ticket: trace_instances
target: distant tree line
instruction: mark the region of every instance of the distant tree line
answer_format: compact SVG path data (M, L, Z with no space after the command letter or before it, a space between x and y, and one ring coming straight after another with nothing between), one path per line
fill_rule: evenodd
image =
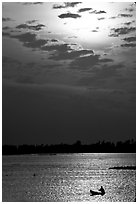
M60 153L136 153L136 142L132 139L133 140L128 140L124 142L120 141L119 141L115 144L111 142L106 142L104 141L100 142L100 141L94 144L88 144L90 145L82 144L81 145L81 141L77 141L77 142L71 145L67 144L62 144L64 143L59 144L47 145L49 144L43 145L45 144L37 145L29 145L25 144L16 146L17 145L3 145L2 148L2 154L4 155L23 154L35 154Z

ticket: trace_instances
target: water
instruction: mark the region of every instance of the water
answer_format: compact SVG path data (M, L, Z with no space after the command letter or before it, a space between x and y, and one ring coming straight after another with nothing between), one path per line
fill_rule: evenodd
M2 201L16 201L20 202L31 201L39 202L43 201L47 202L51 201L60 202L76 201L78 202L85 201L105 202L103 201L112 202L124 202L135 201L136 193L136 170L121 170L109 169L109 167L120 166L136 166L136 154L96 154L89 153L80 154L67 154L45 155L31 155L9 156L3 156L2 179ZM106 193L104 196L99 195L95 196L90 196L90 189L94 190L98 190L102 184L104 188Z

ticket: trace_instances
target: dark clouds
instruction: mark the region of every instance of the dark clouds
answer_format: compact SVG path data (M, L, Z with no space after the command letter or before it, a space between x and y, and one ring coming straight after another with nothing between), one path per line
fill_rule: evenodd
M11 28L9 26L5 26L1 29L4 30L9 30Z
M42 2L27 2L23 3L23 5L42 5L44 3Z
M66 6L64 5L55 4L54 6L53 4L53 9L57 9L66 8Z
M127 106L125 106L125 101L118 102L117 98L113 98L108 92L105 96L104 92L99 90L99 92L92 90L87 91L86 89L81 88L72 88L64 86L57 86L59 85L51 86L48 85L44 87L26 86L3 86L3 143L17 144L28 143L38 144L68 143L73 143L79 139L84 143L91 143L96 142L99 140L108 140L113 141L122 140L130 138L135 138L135 114L131 112Z
M128 25L128 26L132 24L134 22L125 22L124 25Z
M132 17L134 15L130 14L120 14L117 16L122 17Z
M50 11L52 15L42 20L40 16L33 12L33 10L41 7L39 2L33 3L29 2L24 4L23 9L32 9L29 16L23 16L24 21L20 21L15 18L18 21L10 22L12 18L3 18L3 26L4 46L5 52L2 59L3 77L3 134L4 142L19 143L51 143L68 142L72 143L78 139L89 143L98 140L118 140L131 137L135 138L135 53L136 39L135 35L136 29L133 25L134 13L122 10L115 11L117 20L118 24L112 24L106 17L106 7L101 7L102 10L93 10L91 5L77 7L81 2L67 2L48 6L48 12L46 6L43 14L44 16ZM81 27L78 34L74 27L65 26L61 23L59 18L63 19L72 18L78 20L71 20L69 24L79 22L77 26L82 26L81 21L87 11L93 15L88 15L88 19L93 27L88 28L89 31L82 29L83 32L81 37ZM120 38L109 39L107 32L105 37L99 21L106 19L105 30L111 32L111 36ZM111 52L104 55L104 46L111 46L112 41L114 44L114 54ZM92 20L94 14L100 14L94 16L97 22L97 27L93 24ZM86 35L87 43L80 41L83 35ZM99 39L98 34L103 33L103 38ZM73 13L68 13L71 7L74 11ZM67 29L71 33L61 33ZM7 46L9 41L9 46L13 44L13 49ZM5 13L7 17L15 17ZM46 26L38 22L46 22ZM57 23L58 30L53 27ZM22 49L22 45L26 48L32 49ZM72 41L71 37L77 38ZM105 41L102 45L100 40ZM60 11L55 9L66 9ZM48 26L47 29L42 29ZM94 34L92 32L99 32ZM116 48L116 42L118 47ZM12 49L13 53L10 53ZM25 57L28 57L26 61Z
M42 50L47 51L56 51L64 53L65 52L73 50L72 49L69 44L68 44L64 43L66 44L61 44L51 45L47 45L42 47Z
M125 13L122 13L120 14L116 15L118 16L113 16L108 19L115 19L124 17L125 18L130 18L134 16L131 14L126 13L128 14ZM127 25L127 24L126 23L126 25ZM129 24L128 23L128 25L129 25Z
M42 47L42 50L49 51L56 51L50 55L49 59L56 60L54 61L65 60L74 60L74 59L79 57L81 56L90 55L94 54L93 50L87 50L83 49L79 50L76 50L71 47L73 45L69 44L59 44L55 45L51 45L49 46L47 45Z
M49 42L59 42L55 39L50 39L52 40L48 39L47 40L43 39L39 39L37 38L37 34L35 33L28 32L20 34L16 35L18 34L5 33L7 32L4 33L3 31L3 35L6 36L17 39L21 42L22 42L25 47L35 48L42 49L40 48L46 45L44 44L47 44ZM22 28L22 25L21 26Z
M136 37L129 37L122 39L127 42L132 42L136 41Z
M95 53L91 50L73 50L69 52L67 51L69 51L67 48L66 52L64 49L62 50L59 51L61 52L55 53L50 57L50 59L57 60L67 60L71 59L75 60L74 59L79 57L81 56L93 54Z
M136 29L135 27L122 27L120 28L112 28L111 30L113 33L108 36L112 37L116 37L120 35L128 34L137 30Z
M95 29L90 32L97 32L99 31Z
M89 49L90 50L82 49L76 50L76 48L74 48L73 49L72 44L62 43L60 44L57 39L37 39L37 35L34 33L27 32L19 35L13 35L9 37L15 38L22 42L25 47L28 47L34 49L34 48L37 49L44 51L49 51L49 57L48 59L56 61L65 60L72 60L72 61L69 65L69 69L75 69L81 71L86 71L89 69L93 68L93 66L97 65L100 63L108 63L113 62L113 60L109 58L105 58L101 59L100 56L101 55L95 55L93 50ZM97 32L97 30L92 30L92 32ZM49 44L51 43L57 43L55 44Z
M28 47L34 49L34 48L39 49L43 51L45 51L54 52L50 55L49 59L56 60L65 60L74 59L81 56L86 55L94 54L93 50L88 50L82 49L76 50L72 48L72 44L74 47L74 44L60 43L59 43L57 39L37 39L37 35L34 33L26 32L26 33L15 35L11 35L7 33L4 33L4 35L9 36L9 37L18 39L21 43L22 42L25 47ZM52 44L55 43L57 44ZM76 43L75 45L77 46Z
M106 12L102 10L99 11L95 10L88 13L93 14L105 14Z
M11 38L15 38L22 42L24 43L22 44L26 47L35 48L41 49L41 47L45 45L49 40L39 39L37 39L36 34L28 32L18 35L10 35Z
M113 16L108 19L116 19L118 17L115 16Z
M2 20L4 22L8 21L12 21L12 19L8 17L6 18L3 17Z
M28 32L26 33L25 33L18 35L12 35L11 37L15 38L21 41L22 42L26 43L27 42L32 42L36 40L36 34L35 34Z
M61 14L57 17L62 18L75 18L73 19L79 18L82 16L78 14L68 13L64 13L66 14Z
M121 47L127 47L125 48L130 47L136 47L136 44L134 43L124 43L126 44L121 44Z
M42 24L33 25L29 25L24 23L25 24L21 24L15 27L18 29L28 29L38 31L42 29L42 28L46 26Z
M87 11L92 10L92 8L82 8L78 10L79 13Z
M10 37L10 34L6 32L2 32L2 36L5 36Z
M53 5L53 9L59 9L71 7L75 7L77 5L83 3L81 2L65 2L65 3L61 5L62 4L55 4Z
M49 41L41 39L36 39L34 40L33 40L29 42L25 42L24 45L24 46L32 48L37 48L41 49L41 47Z
M131 8L127 8L124 10L131 12L135 11L134 10L134 8L130 7Z
M99 20L104 20L106 18L102 17L100 18L97 19Z
M38 21L36 20L28 20L26 23L30 24L35 23Z
M82 71L88 71L88 70L93 68L94 66L99 64L100 63L104 63L113 62L113 60L111 59L106 58L102 59L100 59L100 55L89 55L91 56L86 56L80 57L74 60L70 65L70 69L76 69Z

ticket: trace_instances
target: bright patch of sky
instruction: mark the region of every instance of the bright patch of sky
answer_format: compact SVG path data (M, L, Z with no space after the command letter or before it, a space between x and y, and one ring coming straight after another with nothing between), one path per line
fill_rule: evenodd
M31 62L38 63L39 67L44 66L51 66L62 73L73 73L74 75L81 76L81 71L90 71L97 67L116 65L122 63L127 67L128 64L134 66L135 56L135 35L136 30L135 26L135 4L131 2L122 3L118 2L114 3L108 2L98 2L96 3L88 1L84 2L61 2L29 3L19 2L11 3L3 3L3 57L8 57L21 62L22 63L27 63ZM131 52L131 58L128 57Z

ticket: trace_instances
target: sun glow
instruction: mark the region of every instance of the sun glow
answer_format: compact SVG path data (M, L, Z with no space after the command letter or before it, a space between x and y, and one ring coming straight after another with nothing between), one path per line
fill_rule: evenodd
M82 16L79 18L79 17L74 20L74 19L69 18L64 20L64 26L65 31L73 35L71 36L76 36L76 41L77 41L81 42L84 46L84 43L88 48L92 46L97 47L98 49L99 46L98 45L104 46L104 44L109 42L110 40L108 36L109 34L109 28L113 27L112 26L112 22L110 18L111 13L109 12L108 12L109 14L106 13L107 9L109 11L109 5L108 3L103 5L102 10L101 9L101 4L99 7L99 3L96 3L94 4L90 2L85 2L83 6L84 9L91 9L78 13ZM73 8L72 13L76 13L79 9L77 8L75 11ZM94 13L97 12L96 14Z

